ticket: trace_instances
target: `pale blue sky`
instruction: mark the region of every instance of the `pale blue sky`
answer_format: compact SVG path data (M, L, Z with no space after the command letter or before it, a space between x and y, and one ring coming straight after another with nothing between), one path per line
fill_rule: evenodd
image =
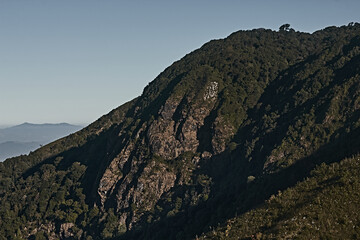
M78 124L89 123L123 103L141 94L143 88L168 66L188 53L200 47L209 40L223 38L235 31L263 27L277 30L280 25L288 22L296 30L310 32L332 25L338 26L346 25L350 22L360 22L360 1L338 0L303 1L287 0L252 0L246 1L224 0L220 1L204 0L163 1L77 0L0 0L0 125L12 125L24 122L43 123L68 122Z

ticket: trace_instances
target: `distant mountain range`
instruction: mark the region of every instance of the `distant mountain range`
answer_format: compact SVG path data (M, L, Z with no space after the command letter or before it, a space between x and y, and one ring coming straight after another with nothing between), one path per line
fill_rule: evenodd
M73 125L67 123L51 124L40 124L25 123L11 127L0 129L0 162L7 158L17 156L23 154L27 154L43 145L70 134L79 130L82 128L81 126Z

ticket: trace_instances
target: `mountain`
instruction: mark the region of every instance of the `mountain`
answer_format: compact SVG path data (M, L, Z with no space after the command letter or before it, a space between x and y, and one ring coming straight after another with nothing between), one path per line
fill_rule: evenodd
M0 162L7 158L17 156L23 154L27 154L31 151L35 150L41 146L60 138L75 132L81 129L81 126L71 125L66 123L52 124L39 124L23 123L23 124L3 129L0 129Z
M359 199L360 181L359 173L360 123L360 24L352 23L347 26L326 28L310 34L295 31L287 26L275 31L264 29L236 32L224 39L211 41L174 63L146 86L141 96L117 108L82 130L47 145L25 156L9 159L0 164L0 239L218 239L317 238L358 238L360 233Z
M49 124L38 124L25 123L11 127L9 127L4 129L0 129L0 142L12 141L21 142L29 142L33 141L42 142L50 142L74 132L78 131L82 128L81 126L73 125L67 123Z

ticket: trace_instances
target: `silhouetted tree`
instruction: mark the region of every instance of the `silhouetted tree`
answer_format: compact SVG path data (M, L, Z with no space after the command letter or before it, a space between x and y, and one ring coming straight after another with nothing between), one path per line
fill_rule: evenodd
M290 24L284 24L280 26L279 30L280 32L285 31L289 31L290 29Z

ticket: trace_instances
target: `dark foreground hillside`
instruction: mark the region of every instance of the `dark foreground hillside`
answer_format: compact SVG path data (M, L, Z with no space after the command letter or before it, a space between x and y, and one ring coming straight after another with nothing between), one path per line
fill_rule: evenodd
M360 155L355 156L329 165L322 164L312 171L309 177L283 192L279 191L255 209L228 220L220 226L213 228L199 239L292 239L296 238L305 239L360 239L360 215L359 211L360 201ZM254 183L250 183L250 189Z
M262 29L235 32L225 39L210 42L171 65L145 88L141 96L114 110L83 130L41 148L28 156L10 159L0 164L0 239L194 239L199 236L205 239L298 238L320 237L329 238L359 238L358 170L360 138L360 24L338 27L330 27L312 34L297 32L286 27L276 31Z

